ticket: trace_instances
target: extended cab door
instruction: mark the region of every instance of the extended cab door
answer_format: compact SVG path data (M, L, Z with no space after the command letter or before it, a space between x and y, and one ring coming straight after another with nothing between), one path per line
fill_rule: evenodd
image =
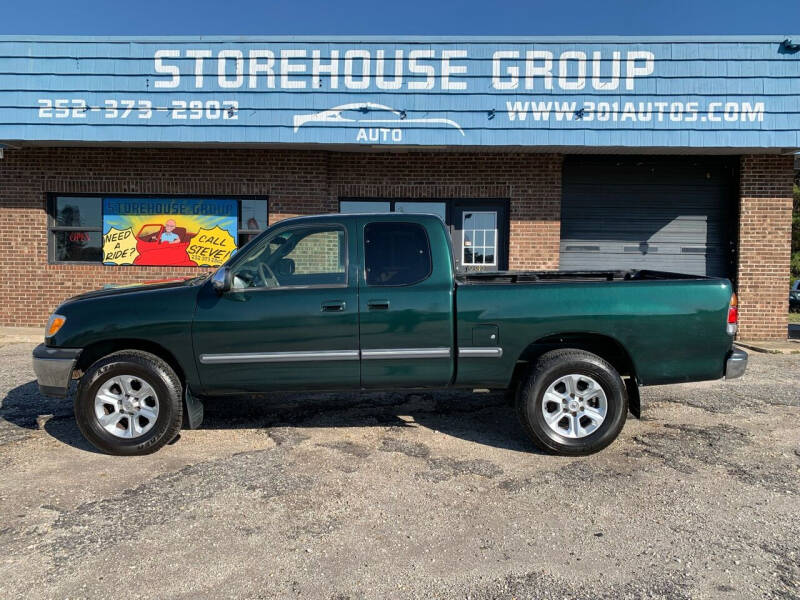
M447 386L452 379L454 366L453 270L449 244L444 224L435 216L409 216L407 220L400 220L395 216L376 215L359 218L359 239L362 244L362 267L359 279L359 303L361 366L361 385L366 388Z
M230 266L233 280L231 289L219 296L209 284L200 292L193 328L194 349L202 384L207 391L220 393L244 391L293 390L359 386L359 375L357 281L357 243L345 222L328 217L273 228L263 237L245 248L242 255Z

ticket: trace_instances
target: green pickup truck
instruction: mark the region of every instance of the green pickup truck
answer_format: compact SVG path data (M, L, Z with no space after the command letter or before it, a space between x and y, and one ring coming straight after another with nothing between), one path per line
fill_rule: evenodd
M638 386L739 377L746 368L747 354L732 347L737 318L736 298L728 280L650 271L567 272L480 272L456 275L448 231L440 219L431 215L319 215L283 220L250 242L213 274L189 279L100 290L76 296L59 306L46 327L45 342L32 352L39 388L45 395L66 396L71 378L79 378L74 404L77 422L85 437L99 449L113 454L132 455L154 452L177 436L182 427L197 428L202 420L203 402L215 397L277 391L455 388L470 390L506 390L514 399L521 423L535 444L546 451L568 455L588 454L608 446L622 430L628 410L638 410Z

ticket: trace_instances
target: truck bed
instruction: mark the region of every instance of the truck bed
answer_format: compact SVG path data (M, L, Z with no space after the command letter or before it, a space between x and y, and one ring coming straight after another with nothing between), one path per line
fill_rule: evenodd
M722 377L725 360L733 338L725 332L732 289L727 279L645 270L607 271L484 272L459 275L456 280L457 336L459 345L483 346L496 344L502 348L502 357L492 363L469 358L459 358L457 381L463 385L488 381L496 387L491 377L508 378L519 357L524 357L531 347L545 346L573 338L591 338L624 350L631 362L638 383L647 385L716 379Z

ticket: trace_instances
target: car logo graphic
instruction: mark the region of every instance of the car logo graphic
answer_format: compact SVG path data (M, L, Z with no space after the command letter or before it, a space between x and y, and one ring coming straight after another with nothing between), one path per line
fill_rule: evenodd
M399 111L388 106L370 102L344 104L312 114L297 114L293 116L294 133L302 126L309 123L356 123L368 126L382 124L407 124L411 123L422 124L447 125L456 128L464 137L465 134L461 126L453 120L444 118L405 118L405 111ZM381 112L385 114L385 118L366 118L371 112ZM349 111L360 113L363 117L354 114L354 118L349 118L342 115Z

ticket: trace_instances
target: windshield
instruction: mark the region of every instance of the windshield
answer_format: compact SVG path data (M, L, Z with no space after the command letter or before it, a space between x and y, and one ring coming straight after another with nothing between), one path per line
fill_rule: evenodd
M150 237L155 235L160 232L161 226L157 224L149 224L151 225L146 225L142 227L139 234L139 238L142 239Z

